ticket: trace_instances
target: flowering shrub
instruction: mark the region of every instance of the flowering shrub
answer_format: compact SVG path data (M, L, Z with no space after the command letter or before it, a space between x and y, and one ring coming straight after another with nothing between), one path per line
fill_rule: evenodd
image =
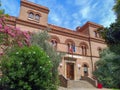
M2 52L3 54L5 50L6 52L6 48L7 49L10 47L20 46L18 47L26 46L30 46L30 33L26 31L22 31L18 28L6 25L4 17L0 17L0 50L1 48L3 52Z
M6 90L54 90L53 87L54 85L50 82L52 82L52 73L51 75L52 64L45 52L41 51L43 50L37 46L29 46L31 47L26 47L18 48L13 52L8 53L8 54L3 56L2 59L1 65L0 65L3 72L2 71L3 75L1 78L0 83L1 86L6 88Z

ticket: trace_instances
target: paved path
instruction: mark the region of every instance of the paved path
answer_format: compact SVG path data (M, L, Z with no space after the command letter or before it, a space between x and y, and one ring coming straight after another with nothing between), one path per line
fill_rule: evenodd
M91 88L67 88L59 87L59 89L57 90L111 90L113 89L109 89L101 88L103 89Z

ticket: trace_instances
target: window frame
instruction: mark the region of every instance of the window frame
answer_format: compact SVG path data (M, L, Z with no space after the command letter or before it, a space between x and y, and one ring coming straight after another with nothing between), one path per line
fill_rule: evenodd
M34 13L33 12L29 12L28 17L30 19L34 19Z
M40 15L38 14L35 15L35 20L38 21L40 20ZM38 15L38 19L37 17Z

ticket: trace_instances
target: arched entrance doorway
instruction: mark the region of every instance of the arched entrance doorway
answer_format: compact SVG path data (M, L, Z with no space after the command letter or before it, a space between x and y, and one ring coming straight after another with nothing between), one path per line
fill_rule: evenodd
M81 66L83 67L83 74L84 76L88 76L89 75L88 71L88 67L89 67L87 63L85 63Z

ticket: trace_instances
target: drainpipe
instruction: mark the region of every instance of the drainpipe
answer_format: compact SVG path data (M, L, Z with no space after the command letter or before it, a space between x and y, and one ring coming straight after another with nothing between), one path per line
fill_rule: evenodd
M91 44L90 40L91 42L90 35L90 30L88 29L89 36L89 40L90 50L90 55L92 68L92 73L93 71L93 65L92 52ZM89 26L88 27L89 29Z

